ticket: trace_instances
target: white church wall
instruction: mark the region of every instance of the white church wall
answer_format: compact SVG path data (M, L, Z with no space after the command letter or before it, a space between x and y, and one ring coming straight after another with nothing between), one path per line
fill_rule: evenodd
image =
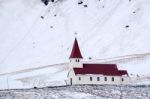
M73 68L83 68L83 66L82 59L80 58L72 58L74 59L70 59L70 67Z
M83 84L127 84L129 80L128 78L130 77L115 76L110 76L96 75L87 75L89 74L85 75L73 75L73 72L72 74L72 78L71 76L72 80L72 84L74 85ZM105 76L107 79L107 81L105 81ZM92 80L90 80L90 77L92 77ZM99 82L97 78L97 77L99 77ZM114 78L114 81L112 81L112 78ZM123 82L122 80L123 77Z
M74 73L73 69L70 69L69 73L68 74L67 84L69 85L73 85L76 84L76 75ZM72 78L72 82L71 80Z
M121 79L121 84L128 84L130 80L130 77L128 76L122 76ZM122 82L122 80L123 80L123 81Z
M76 81L77 80L76 84L120 84L120 77L116 76L109 76L97 75L77 75ZM97 77L99 77L99 81L98 82ZM114 78L114 81L112 81L112 77ZM81 80L79 80L79 78L80 76ZM90 80L90 78L91 76L92 80ZM105 78L106 76L106 80L105 82Z

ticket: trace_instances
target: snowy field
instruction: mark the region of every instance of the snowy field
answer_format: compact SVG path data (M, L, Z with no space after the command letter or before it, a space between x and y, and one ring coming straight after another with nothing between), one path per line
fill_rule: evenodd
M68 68L66 64L68 64L69 60L68 58L70 54L75 36L75 31L80 47L81 51L85 61L89 62L106 63L114 63L118 65L119 69L127 69L129 74L133 74L132 77L132 84L145 85L150 85L150 40L149 32L150 28L150 22L149 18L150 14L150 0L83 0L82 4L79 4L80 0L58 0L55 2L51 2L46 6L39 0L0 0L0 89L21 88L33 88L34 86L41 87L49 86L64 85L64 81L68 72Z
M18 71L4 74L0 74L0 89L21 89L32 88L36 86L36 87L40 87L51 86L61 86L66 85L65 80L67 79L67 75L69 70L68 63L63 63L65 64L59 64L44 66L36 68L21 70L23 71ZM131 79L129 83L133 85L150 85L150 76L149 74L145 75L130 74L128 75L132 78ZM121 58L121 60L122 62L120 62L120 59L116 60L112 61L112 60L105 62L106 63L109 62L107 63L112 62L110 63L117 62L119 60L118 64L123 62L123 58ZM98 60L99 63L100 61L103 62L103 60ZM126 61L127 58L126 57L124 61ZM98 61L95 61L93 62L97 62ZM128 59L131 60L131 58Z
M130 86L132 85L127 86L123 85L119 86L115 86L101 85L100 86L96 85L84 85L82 86L67 86L57 87L41 88L37 89L15 90L0 90L0 99L150 99L150 86L141 85L139 86Z
M69 69L68 63L64 63L62 64L58 64L43 66L35 68L27 69L19 71L12 72L10 73L0 74L0 89L21 89L32 88L36 86L37 87L54 86L61 86L66 85L65 81L67 78L67 76ZM148 55L149 56L144 55L131 55L133 56L119 57L109 59L93 60L87 62L89 63L93 63L91 62L98 63L116 63L122 66L125 65L129 67L133 65L131 64L138 64L135 66L142 66L143 62L142 58L143 59L144 59L150 56ZM129 69L129 76L131 77L130 84L135 85L150 85L150 74L132 74ZM138 72L139 69L135 68L134 70L135 70ZM122 69L124 68L120 67L118 68ZM86 61L85 62L86 64Z

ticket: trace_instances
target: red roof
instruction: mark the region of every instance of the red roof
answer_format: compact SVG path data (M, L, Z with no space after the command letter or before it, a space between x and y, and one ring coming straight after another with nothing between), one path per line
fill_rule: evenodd
M82 58L82 57L78 44L76 37L75 39L72 51L70 57L71 58Z
M122 75L128 75L128 74L127 70L119 70L119 73Z
M83 64L83 68L73 68L76 75L77 74L99 74L113 76L121 76L122 74L121 75L118 69L116 64Z

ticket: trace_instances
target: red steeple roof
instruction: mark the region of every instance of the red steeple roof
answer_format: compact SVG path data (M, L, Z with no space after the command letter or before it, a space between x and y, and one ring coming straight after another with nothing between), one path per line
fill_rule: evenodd
M82 58L82 57L79 47L76 37L75 39L72 51L70 57L71 58Z

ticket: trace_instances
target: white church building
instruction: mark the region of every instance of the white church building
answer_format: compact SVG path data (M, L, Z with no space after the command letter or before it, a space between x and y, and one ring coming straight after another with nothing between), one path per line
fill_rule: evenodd
M126 70L118 70L117 65L115 64L105 64L89 63L83 63L83 58L80 51L77 40L76 38L75 40L71 54L69 60L70 58L70 62L69 65L70 69L67 76L67 84L70 85L88 84L128 84L129 80L129 78L128 74Z

